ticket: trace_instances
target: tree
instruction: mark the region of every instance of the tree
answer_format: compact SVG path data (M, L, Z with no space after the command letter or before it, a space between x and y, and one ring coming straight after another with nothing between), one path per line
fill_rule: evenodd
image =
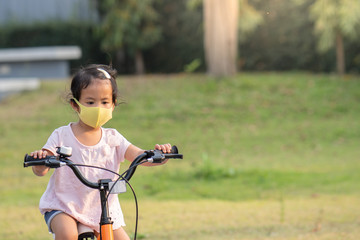
M161 36L161 30L157 23L158 15L152 6L154 0L104 0L98 2L100 5L100 12L102 16L102 22L100 27L100 31L102 38L102 43L101 47L106 51L111 51L118 52L122 49L135 58L135 66L137 74L142 74L145 72L145 68L142 51L152 46L160 40Z
M314 49L316 45L316 41L313 35L313 21L309 19L308 11L311 4L309 1L300 5L294 3L294 1L274 0L249 0L249 3L255 8L257 13L261 13L261 19L258 25L254 31L246 35L245 41L240 41L239 50L239 64L244 70L267 71L280 70L278 71L299 70L319 70L323 63L319 61L326 58L319 59L319 54ZM249 25L249 20L245 21L241 19L242 15L241 11L243 9L240 4L240 15L239 22L245 26ZM245 34L240 32L239 39Z
M239 0L228 0L224 1L214 0L203 0L204 14L204 34L205 56L207 64L207 70L208 74L219 77L234 75L237 71L236 63L237 57L237 49L238 41L237 34L238 28Z
M207 65L207 70L210 75L217 76L227 76L235 74L237 71L237 56L239 40L244 40L261 24L263 19L260 13L255 10L248 2L248 0L228 0L224 1L214 0L203 0L204 8L204 36L205 54Z
M158 21L162 29L162 36L160 41L152 47L144 52L144 58L148 69L154 72L166 73L173 72L180 72L185 71L186 66L191 63L200 63L196 69L196 71L205 71L205 65L203 41L203 15L202 0L181 1L167 0L157 0L154 5L154 7L159 14L159 18Z
M310 13L315 22L315 34L319 36L318 47L321 52L327 51L335 46L336 50L337 73L342 76L345 72L345 58L344 43L345 39L353 39L358 38L356 28L360 23L360 0L316 0L314 4L310 8Z

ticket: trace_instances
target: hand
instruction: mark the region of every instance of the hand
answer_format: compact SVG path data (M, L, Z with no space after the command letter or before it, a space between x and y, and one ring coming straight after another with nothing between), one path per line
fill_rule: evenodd
M162 145L156 144L155 147L156 150L160 150L164 153L171 153L171 146L172 148L171 144L167 143L169 144L160 144Z
M37 158L41 159L46 157L47 156L51 155L52 157L53 153L44 149L42 150L38 150L30 153L30 155L36 159ZM32 169L35 174L35 175L39 176L43 176L48 172L50 168L45 166L32 166Z
M45 150L36 150L38 151L31 152L30 156L34 157L35 159L37 158L41 159L47 157L45 156L51 155Z

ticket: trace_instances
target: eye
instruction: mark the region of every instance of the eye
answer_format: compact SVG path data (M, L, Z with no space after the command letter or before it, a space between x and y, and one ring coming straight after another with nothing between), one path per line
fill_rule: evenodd
M93 105L95 103L93 101L92 101L85 102L89 105Z

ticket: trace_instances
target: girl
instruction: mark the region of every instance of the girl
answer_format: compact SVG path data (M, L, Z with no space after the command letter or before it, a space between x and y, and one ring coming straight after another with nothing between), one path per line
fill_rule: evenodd
M63 146L69 146L73 148L71 160L76 163L100 166L118 172L121 163L125 159L132 161L144 151L128 142L116 129L102 128L101 126L111 119L113 111L117 102L117 96L116 71L105 65L91 65L80 70L73 78L71 84L71 96L70 105L78 114L80 120L57 129L53 132L42 149L30 153L35 158L42 158L56 153L56 147ZM67 240L72 239L76 240L78 236L77 225L82 224L91 228L98 236L100 215L100 200L97 191L84 186L79 181L68 168L57 168L51 176L46 190L40 200L39 207L51 232L55 234L55 239ZM113 222L114 236L116 240L130 239L122 228L125 224L117 195L112 195L109 199L110 213ZM111 173L93 168L82 168L83 174L91 181L95 182L99 179L114 178ZM43 176L50 170L46 166L33 166L33 172L38 176ZM171 152L171 144L160 145L156 144L154 148L167 153Z

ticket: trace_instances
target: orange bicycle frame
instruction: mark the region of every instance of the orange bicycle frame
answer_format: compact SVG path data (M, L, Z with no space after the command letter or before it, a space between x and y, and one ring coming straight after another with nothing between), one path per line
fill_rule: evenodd
M109 186L108 183L111 182L111 179L103 179L99 181L99 186L101 202L102 213L100 223L100 240L114 240L113 227L113 223L109 215L109 210L107 198L109 190Z
M106 225L101 225L101 231L100 229L101 233L100 238L102 240L114 240L113 229L112 224L104 224Z

